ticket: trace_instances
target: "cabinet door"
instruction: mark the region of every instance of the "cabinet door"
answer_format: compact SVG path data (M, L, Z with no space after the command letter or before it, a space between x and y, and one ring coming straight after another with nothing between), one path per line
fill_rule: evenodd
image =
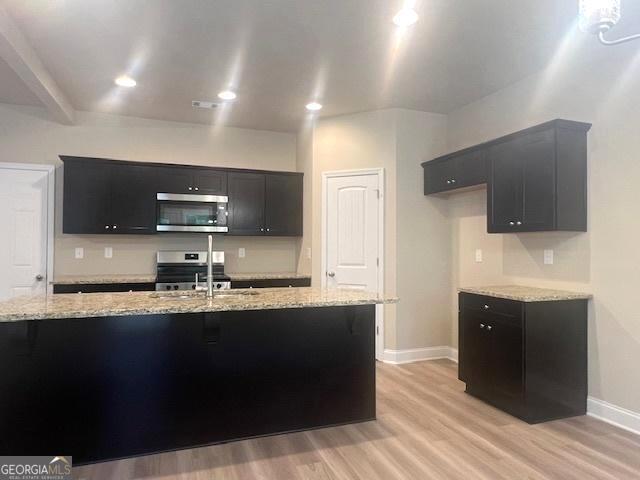
M546 230L553 230L555 222L555 204L556 200L555 189L555 133L552 129L529 135L523 138L519 155L523 166L523 193L524 199L522 224L522 229L527 231Z
M424 164L424 194L426 195L443 192L455 188L455 184L451 183L454 178L454 163L452 159L434 161Z
M494 315L489 324L492 328L488 332L490 353L489 370L491 374L491 392L496 401L512 403L516 408L522 400L524 384L523 339L523 330L520 318L503 315Z
M459 188L482 184L487 182L487 171L486 154L484 150L477 150L468 152L455 157L454 162L455 175L454 176L454 187Z
M109 224L110 208L110 171L106 163L94 161L90 159L66 159L64 163L63 223L63 233L76 234L101 234L106 232Z
M253 173L230 173L228 176L228 194L229 198L228 209L229 216L228 219L229 234L234 235L264 235L265 187L265 175Z
M303 179L302 175L267 174L265 184L265 233L269 235L292 236L302 236L303 211Z
M516 231L517 222L523 222L523 164L520 155L519 141L517 139L495 145L490 147L487 154L490 162L490 170L488 190L488 233L495 233L512 232Z
M193 185L197 192L201 194L218 195L227 195L227 176L226 172L207 169L198 169L196 170L192 170L193 180Z
M156 225L156 194L153 178L153 167L141 165L110 165L111 175L111 212L109 220L111 224L110 233L131 234L148 234L155 233Z
M192 169L175 167L155 167L155 186L156 192L169 193L194 193L194 186L193 182Z
M463 308L461 329L463 329L462 336L464 340L461 346L461 368L464 373L464 381L475 389L479 389L486 390L489 386L489 373L488 342L486 326L488 325L488 314L484 312L470 308Z

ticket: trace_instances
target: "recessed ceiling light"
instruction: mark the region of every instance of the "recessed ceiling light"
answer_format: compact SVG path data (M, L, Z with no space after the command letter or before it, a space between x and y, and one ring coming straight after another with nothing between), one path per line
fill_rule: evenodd
M114 81L116 85L129 88L135 87L137 83L134 79L128 76L124 75L123 76L117 77Z
M306 109L310 111L318 111L322 109L323 108L322 104L315 102L311 102L306 105Z
M236 93L230 90L223 90L225 91L221 91L218 95L218 98L229 101L232 100L236 99L237 95Z
M402 8L393 18L393 23L400 27L406 27L410 26L414 24L418 21L419 17L416 11L411 8Z

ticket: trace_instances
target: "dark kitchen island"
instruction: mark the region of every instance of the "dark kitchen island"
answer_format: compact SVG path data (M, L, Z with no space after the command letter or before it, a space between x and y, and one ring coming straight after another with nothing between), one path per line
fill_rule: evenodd
M350 291L330 291L307 288L289 288L224 294L210 301L197 294L183 296L142 292L127 293L54 295L44 298L18 298L0 304L0 455L23 455L62 452L73 457L75 465L230 441L239 439L375 419L375 304L386 302L374 294Z

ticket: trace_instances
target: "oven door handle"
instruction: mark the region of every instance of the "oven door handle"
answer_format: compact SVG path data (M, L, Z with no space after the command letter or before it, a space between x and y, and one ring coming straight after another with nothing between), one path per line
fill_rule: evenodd
M228 196L214 195L190 194L179 194L158 192L156 195L157 201L174 201L187 202L210 203L228 203Z

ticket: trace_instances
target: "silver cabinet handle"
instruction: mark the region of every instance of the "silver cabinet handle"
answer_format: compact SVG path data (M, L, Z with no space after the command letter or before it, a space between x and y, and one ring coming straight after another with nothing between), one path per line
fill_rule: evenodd
M194 190L197 191L200 189L197 187L195 187Z
M327 276L332 277L332 278L335 277L335 272L331 271L329 271L328 273L327 271Z
M510 226L514 226L515 224L515 222L511 221L509 223Z
M109 229L111 227L107 225L106 224L105 229Z
M518 225L522 225L522 222L521 221L517 221L516 224Z
M451 184L451 180L447 180L447 184Z
M485 324L482 324L481 322L480 327L482 329L486 328L485 327Z
M117 229L117 225L113 225L113 229Z
M263 232L264 232L264 228L261 228L260 231Z
M488 331L491 331L492 330L492 326L491 325L487 325L487 327L486 327Z
M191 185L190 187L189 185L188 190L191 191L192 189Z
M36 281L40 282L41 281L45 278L44 277L42 274L37 274L35 277Z
M490 308L489 305L486 304L482 307L486 310Z
M453 179L452 178L451 183L456 183L456 181L457 180Z
M268 232L271 230L268 228L265 230Z

